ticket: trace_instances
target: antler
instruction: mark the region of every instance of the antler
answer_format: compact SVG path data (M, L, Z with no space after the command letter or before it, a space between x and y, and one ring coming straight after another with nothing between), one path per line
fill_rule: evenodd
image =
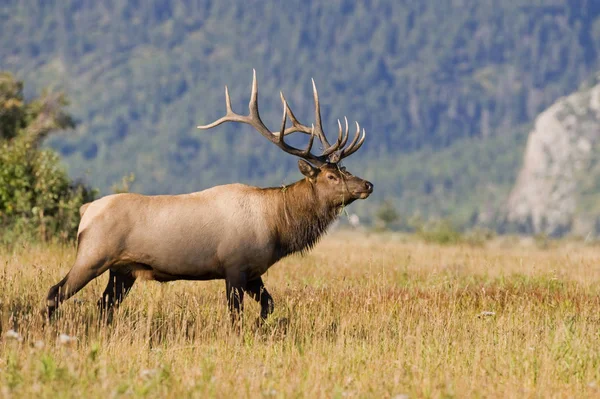
M348 120L344 116L345 124L345 129L343 132L340 120L338 118L338 135L336 143L330 145L323 130L322 125L319 99L317 89L313 78L312 80L313 95L315 106L315 118L316 124L315 129L315 133L323 145L324 149L322 155L328 157L328 162L335 163L357 151L362 145L366 136L366 134L363 128L362 137L360 135L360 126L356 121L357 129L354 138L349 146L344 149L349 137L349 131ZM280 93L282 101L286 107L288 115L293 125L285 130L285 135L295 132L301 132L310 134L311 128L300 123L287 103L282 93Z
M225 87L226 105L226 115L210 124L197 127L201 129L208 129L226 122L237 122L251 125L266 138L287 153L300 157L320 166L326 163L336 163L355 152L362 146L366 135L364 129L360 138L360 127L357 121L357 130L354 138L350 144L344 148L349 136L348 120L345 117L345 131L342 131L342 123L338 120L339 131L337 141L331 146L324 133L322 126L318 93L313 79L313 94L315 105L315 119L316 125L309 127L300 123L295 116L284 97L283 93L279 93L283 104L283 114L281 127L279 132L273 132L265 126L260 117L258 109L258 93L256 77L256 71L253 69L253 81L248 115L239 115L232 110L230 98L227 86ZM295 132L300 132L311 135L306 149L301 149L291 146L284 141L285 136ZM315 136L322 142L324 149L321 155L312 154L311 151ZM286 128L288 115L293 125Z

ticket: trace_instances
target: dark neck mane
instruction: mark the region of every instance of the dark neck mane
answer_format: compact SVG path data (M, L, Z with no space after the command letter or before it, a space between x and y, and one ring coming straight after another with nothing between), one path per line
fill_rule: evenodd
M263 189L271 197L270 202L274 223L273 227L277 238L275 257L279 259L295 252L307 252L315 245L329 226L336 218L338 214L338 208L319 200L314 187L306 178L285 187Z

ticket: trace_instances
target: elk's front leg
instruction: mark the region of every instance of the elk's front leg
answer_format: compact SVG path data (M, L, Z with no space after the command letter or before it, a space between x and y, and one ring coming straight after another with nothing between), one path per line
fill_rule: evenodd
M261 311L260 315L262 320L265 320L274 310L274 303L273 299L265 287L261 277L257 278L248 282L246 288L246 292L254 299L259 302L261 307Z
M227 273L226 280L226 290L228 305L232 317L232 321L235 322L239 318L240 314L243 310L243 304L244 290L246 289L247 281L247 276L245 272L233 272Z

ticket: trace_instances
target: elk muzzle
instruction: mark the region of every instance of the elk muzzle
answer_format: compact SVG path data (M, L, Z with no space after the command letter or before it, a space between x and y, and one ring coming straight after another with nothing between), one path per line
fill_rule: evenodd
M364 199L368 198L373 191L374 185L370 182L357 177L352 178L347 180L347 184L348 190L354 199Z

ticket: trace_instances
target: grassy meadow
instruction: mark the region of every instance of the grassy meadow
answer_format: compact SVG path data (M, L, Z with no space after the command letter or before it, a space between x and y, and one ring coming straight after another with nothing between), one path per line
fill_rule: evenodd
M554 243L542 247L534 242L500 237L482 247L463 245L443 246L425 243L410 236L340 232L326 237L309 255L291 257L274 266L265 276L265 283L275 299L276 311L264 326L255 326L260 307L246 297L244 326L234 330L227 313L223 281L205 282L137 283L109 326L100 322L96 305L108 277L103 275L65 304L55 320L46 326L40 313L48 288L65 276L76 254L72 246L24 246L0 249L0 397L228 397L389 397L393 398L502 397L600 397L600 248L576 242Z

